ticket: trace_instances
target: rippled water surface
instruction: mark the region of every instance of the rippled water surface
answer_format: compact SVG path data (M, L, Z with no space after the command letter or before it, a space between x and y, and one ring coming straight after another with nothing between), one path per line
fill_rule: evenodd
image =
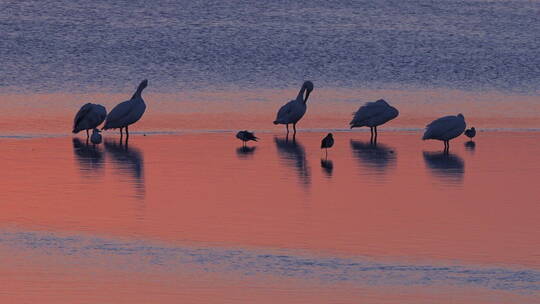
M191 133L175 135L132 135L127 146L113 133L107 133L104 144L94 147L81 138L0 139L0 157L2 164L0 256L5 260L0 269L5 274L3 284L7 288L0 297L11 301L40 300L71 303L76 299L146 302L157 299L161 302L271 302L276 297L285 302L327 302L333 299L352 304L362 299L386 303L425 303L445 301L450 294L456 303L534 303L540 289L540 258L538 254L539 208L533 191L540 168L537 132L481 132L473 145L462 138L452 141L450 154L442 154L440 142L421 142L419 132L380 132L378 145L369 144L367 132L336 132L336 145L325 158L319 147L323 132L301 132L294 141L278 133L260 133L261 141L244 149L231 133Z
M243 1L79 1L1 1L0 8L1 32L0 53L4 75L0 87L4 91L26 90L47 92L72 90L81 91L124 89L126 83L140 81L141 77L151 79L160 89L169 91L197 87L246 87L257 88L287 87L308 77L325 87L446 87L470 90L493 89L506 91L537 92L540 78L539 43L540 19L540 3L536 1L405 1L395 0L373 1L259 1L255 3Z
M540 303L540 211L537 188L540 165L540 55L540 2L520 0L398 1L101 1L27 1L0 1L0 53L2 77L0 81L0 303L483 303ZM114 131L104 132L104 143L90 146L82 135L68 136L76 111L87 102L101 103L109 110L130 97L142 78L150 81L143 94L147 107L144 117L130 128L131 138L126 145ZM420 141L422 128L436 117L459 113L480 132L473 143L462 137L452 141L449 155L442 152L442 143ZM362 103L382 98L400 110L400 116L380 128L378 144L370 144L368 131L349 132L350 116ZM280 106L296 96L302 81L309 79L316 84L295 140L283 136L283 126L271 125ZM255 130L261 141L243 148L233 133L243 129ZM326 158L320 148L320 140L331 130L337 141Z

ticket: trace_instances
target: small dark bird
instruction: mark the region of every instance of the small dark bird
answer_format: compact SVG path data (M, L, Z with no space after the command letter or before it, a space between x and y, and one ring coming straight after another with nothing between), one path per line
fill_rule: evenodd
M472 140L473 136L474 138L476 134L476 131L474 127L473 127L469 129L468 129L464 132L466 136L470 138Z
M324 138L322 139L321 144L321 149L326 149L326 157L327 155L327 149L332 147L334 145L334 141L332 133L328 133L328 135Z
M236 138L237 138L243 141L243 145L245 146L247 141L258 141L258 139L253 133L246 130L242 131L240 131L236 134Z
M100 133L101 131L96 128L94 128L91 137L91 141L94 145L99 144L102 142L102 135Z

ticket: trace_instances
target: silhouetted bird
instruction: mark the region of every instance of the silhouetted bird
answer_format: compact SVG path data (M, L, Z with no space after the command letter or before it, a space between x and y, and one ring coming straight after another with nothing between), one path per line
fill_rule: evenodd
M96 128L94 128L90 139L92 143L96 145L96 144L100 144L102 141L102 135L100 133L101 131Z
M397 117L399 113L397 109L391 106L383 99L380 99L374 102L368 102L359 108L354 114L354 116L350 123L350 128L361 127L366 126L370 127L371 135L371 140L376 140L377 136L377 126L381 125Z
M240 131L236 134L236 138L237 138L243 141L243 145L245 146L247 141L258 141L258 139L253 133L246 130L242 131Z
M305 81L302 86L295 100L291 100L279 109L276 119L273 123L277 125L278 124L286 124L287 134L288 136L289 130L288 125L292 123L293 125L294 134L296 134L296 124L304 115L307 109L307 101L310 94L314 87L313 83L310 81Z
M324 148L326 152L326 157L327 155L327 149L332 147L334 144L334 139L332 133L328 133L327 136L322 139L321 144L321 149L323 149Z
M474 138L476 134L476 131L474 127L471 128L464 131L466 132L464 134L472 140L473 136Z
M128 126L138 121L143 115L145 111L146 107L145 103L141 95L142 91L146 88L148 84L148 80L143 80L138 87L136 91L130 100L121 103L114 107L108 115L103 130L120 128L120 132L122 137L122 128L125 128L126 132L126 136L129 137Z
M435 120L426 126L426 130L423 136L422 140L433 139L444 141L445 149L443 150L448 151L449 149L449 140L450 140L459 136L465 131L466 125L463 114L459 114L456 116L446 116Z
M86 130L87 138L89 137L89 130L98 127L105 119L107 115L106 110L104 106L97 104L87 103L83 105L77 113L74 119L74 123L72 132L76 134L77 133L83 130Z

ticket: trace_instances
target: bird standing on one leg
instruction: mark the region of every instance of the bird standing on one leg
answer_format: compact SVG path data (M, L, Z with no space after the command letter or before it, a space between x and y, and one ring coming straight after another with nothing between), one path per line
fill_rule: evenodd
M236 134L236 138L237 138L243 141L243 147L245 147L247 141L258 141L259 137L258 139L253 133L246 130L242 131L240 131Z
M325 148L326 156L327 158L327 149L332 147L334 144L334 140L333 135L332 133L328 133L327 136L322 139L321 144L321 149Z
M303 117L306 112L307 108L307 103L309 96L312 91L314 87L313 83L310 81L305 81L302 86L298 94L296 99L290 101L281 107L278 112L274 124L285 124L287 132L287 138L289 133L289 124L293 124L293 139L296 134L296 125L299 120Z

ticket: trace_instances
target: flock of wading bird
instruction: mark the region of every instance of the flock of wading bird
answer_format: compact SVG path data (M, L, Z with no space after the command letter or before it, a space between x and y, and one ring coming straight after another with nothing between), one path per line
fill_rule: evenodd
M136 91L129 100L119 103L107 114L105 107L101 105L89 103L83 105L76 115L74 121L73 133L77 133L86 129L87 137L94 144L101 144L102 138L98 126L105 122L101 130L120 129L120 138L122 139L124 128L126 135L126 144L129 137L129 126L137 122L143 115L146 109L146 105L141 94L148 84L148 80L143 80L139 85ZM378 134L377 127L397 117L399 113L397 109L391 106L383 98L373 102L367 102L357 110L349 124L351 129L357 127L370 127L371 133L371 142L376 143ZM466 130L466 124L463 114L440 117L427 125L422 140L432 139L444 141L444 151L448 153L450 140L463 134L472 139L476 134L475 127ZM296 134L296 125L304 115L307 109L307 101L314 88L312 81L305 81L302 86L296 98L283 105L278 111L277 116L273 123L286 125L287 139L289 134L289 124L293 125L293 141ZM251 132L245 130L237 133L236 137L243 141L243 147L249 141L258 141L257 137ZM332 147L334 143L334 136L330 133L321 141L321 149L327 149ZM89 130L93 130L92 135L89 137Z

